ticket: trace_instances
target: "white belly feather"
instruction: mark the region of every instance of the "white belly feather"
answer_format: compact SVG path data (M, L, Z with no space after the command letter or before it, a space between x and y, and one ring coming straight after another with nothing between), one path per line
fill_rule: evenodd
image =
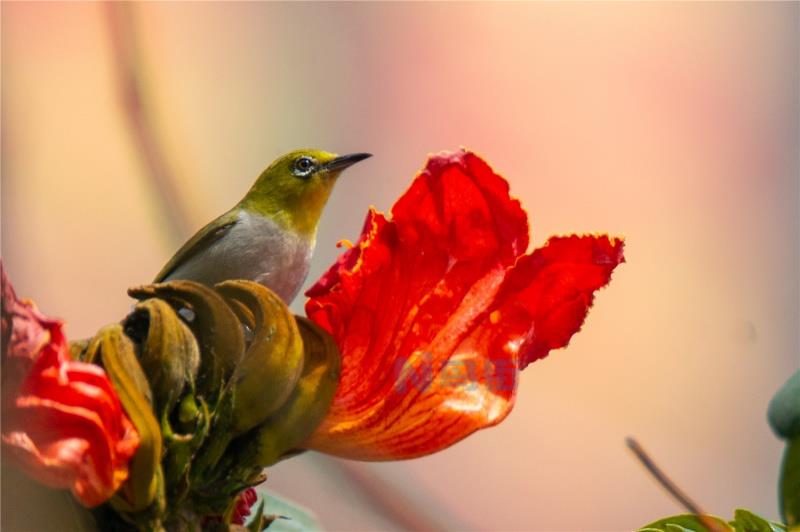
M211 244L202 257L192 257L168 276L166 280L175 279L193 280L209 285L231 279L247 279L261 283L273 290L288 304L293 300L307 276L314 245L313 239L307 239L287 231L268 218L241 211L237 222L222 238Z

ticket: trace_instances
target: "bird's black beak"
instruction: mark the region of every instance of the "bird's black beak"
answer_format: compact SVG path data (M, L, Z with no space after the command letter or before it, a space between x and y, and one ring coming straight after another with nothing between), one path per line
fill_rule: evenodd
M366 153L355 153L337 157L324 165L325 170L330 171L340 171L356 163L372 156L372 154Z

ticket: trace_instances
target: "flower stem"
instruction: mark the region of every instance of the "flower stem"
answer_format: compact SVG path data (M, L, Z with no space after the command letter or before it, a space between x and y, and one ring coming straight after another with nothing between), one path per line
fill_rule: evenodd
M690 513L695 515L703 524L707 529L713 532L721 532L719 526L712 520L707 517L708 514L687 494L674 483L669 477L655 462L636 439L632 437L628 437L624 440L626 444L640 462L664 489L682 506Z

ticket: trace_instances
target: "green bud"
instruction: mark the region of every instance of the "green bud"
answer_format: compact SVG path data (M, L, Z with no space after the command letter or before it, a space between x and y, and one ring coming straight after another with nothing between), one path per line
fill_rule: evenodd
M296 317L298 327L303 339L305 361L302 374L294 390L282 407L258 427L256 434L248 434L244 449L237 459L242 466L261 469L275 463L288 453L300 447L310 436L324 418L332 402L339 381L341 360L337 346L330 335L306 318Z
M303 344L294 319L283 301L272 291L260 284L249 281L227 281L217 285L217 289L241 315L245 315L243 307L252 314L254 327L251 341L244 356L235 369L230 385L230 390L233 395L232 429L235 436L255 427L280 408L292 392L303 368Z
M168 415L180 398L187 383L193 388L200 361L199 350L194 336L168 303L160 299L149 299L139 303L123 323L126 333L140 344L139 360L152 388L155 402L155 410L163 415Z
M160 283L131 289L127 292L133 297L141 300L156 297L164 299L177 309L188 308L194 312L195 317L190 326L198 341L202 355L199 372L197 390L199 394L206 398L210 405L214 404L223 385L233 372L244 351L244 338L241 324L234 313L221 297L211 289L198 283L187 281L173 281L166 283Z
M89 356L90 360L99 358L115 389L124 408L140 436L140 445L130 464L129 478L121 488L121 493L116 496L118 506L130 512L138 512L150 506L156 498L159 487L160 467L162 440L160 428L152 409L152 393L146 378L138 361L133 342L124 334L121 324L113 324L105 327L98 332L89 347Z

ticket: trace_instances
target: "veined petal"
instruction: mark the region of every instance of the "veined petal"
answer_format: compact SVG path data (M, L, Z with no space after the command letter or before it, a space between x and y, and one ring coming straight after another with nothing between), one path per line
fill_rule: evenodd
M507 182L476 155L465 151L434 156L394 207L392 221L371 209L360 238L308 292L307 315L333 335L342 352L342 377L329 413L307 444L310 448L350 458L373 460L409 458L434 452L452 444L476 430L502 421L513 405L519 369L557 347L562 347L581 326L595 289L607 283L614 266L622 259L622 242L587 237L553 241L543 249L521 258L528 244L528 220L518 201L509 196Z

